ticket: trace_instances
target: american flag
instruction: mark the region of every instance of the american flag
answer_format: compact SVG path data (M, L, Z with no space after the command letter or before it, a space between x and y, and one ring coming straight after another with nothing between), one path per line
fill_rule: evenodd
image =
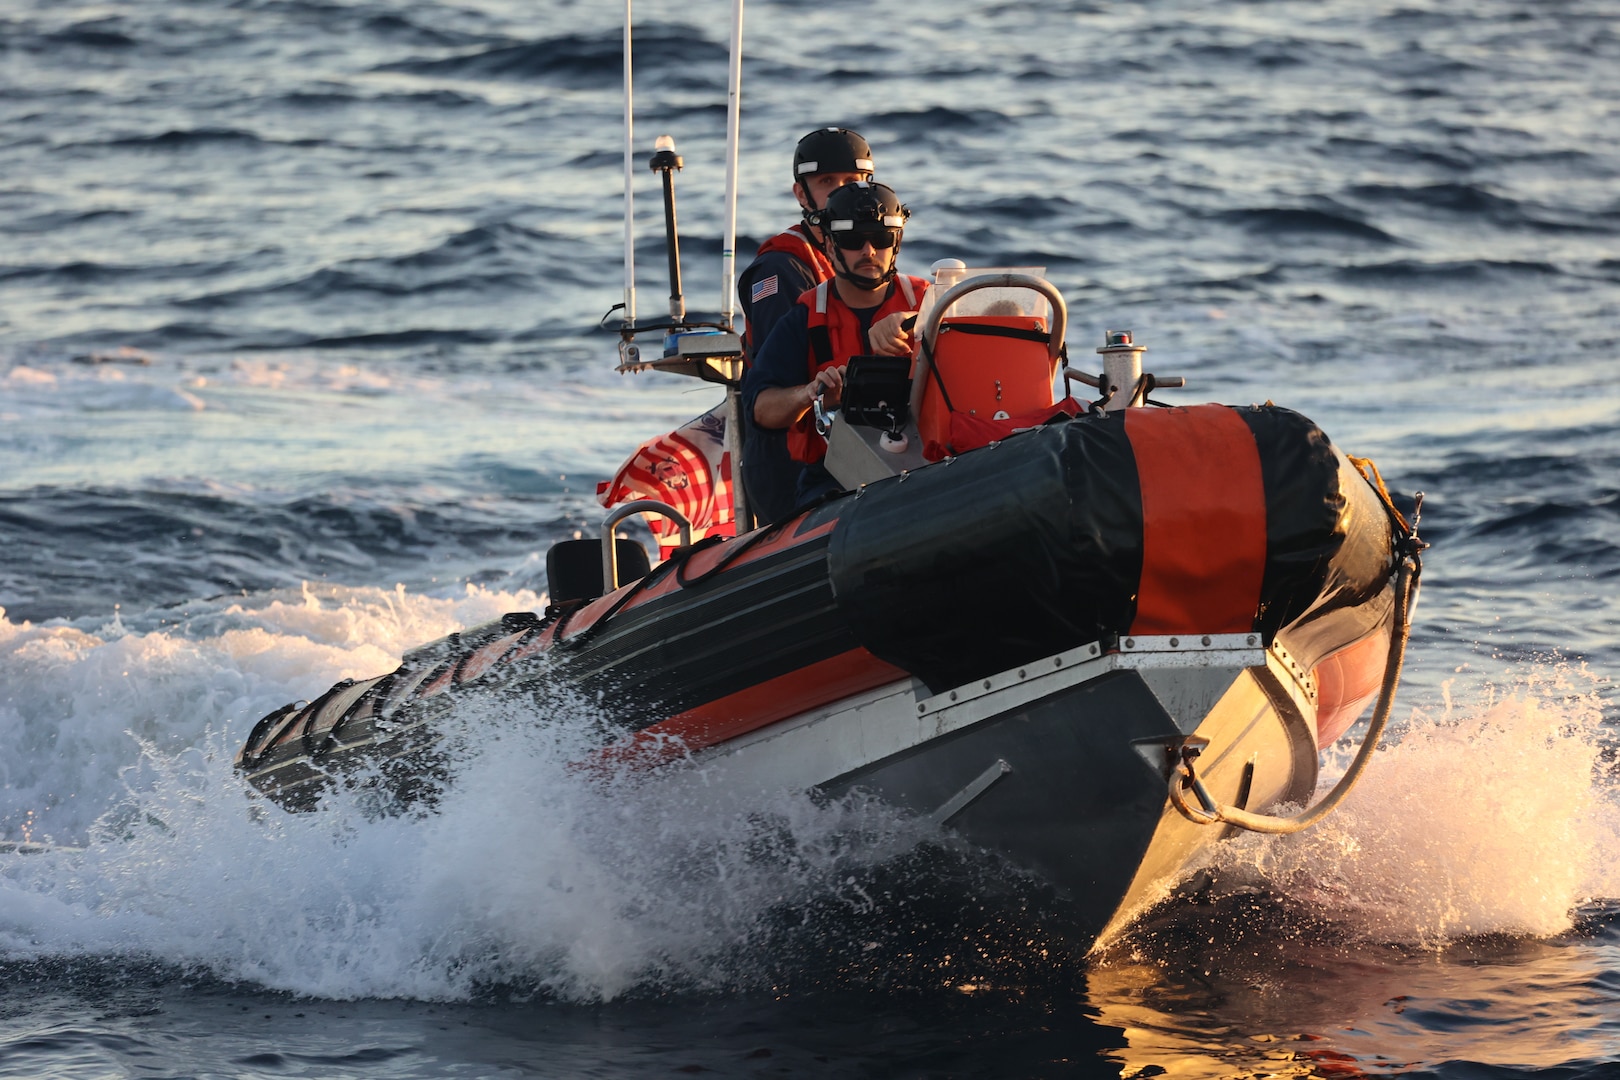
M650 498L666 502L686 516L691 523L693 542L708 535L735 536L731 459L725 450L724 403L671 432L643 443L620 467L612 480L597 484L597 499L606 509L631 499ZM665 558L679 546L679 527L664 517L647 515L647 522L659 544L660 556Z
M751 302L756 303L766 297L777 294L778 288L778 274L754 283L751 290Z

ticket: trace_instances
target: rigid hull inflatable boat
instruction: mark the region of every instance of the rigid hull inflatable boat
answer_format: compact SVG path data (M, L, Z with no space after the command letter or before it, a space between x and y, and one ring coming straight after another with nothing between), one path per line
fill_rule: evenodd
M975 288L1033 287L1028 280L993 274L968 280L926 314L924 358L911 378L919 415L886 411L879 430L847 421L860 410L853 393L829 432L828 463L851 490L778 525L685 546L654 569L629 565L625 542L569 541L604 566L601 585L569 600L555 579L547 613L520 612L407 654L396 672L339 686L263 718L237 758L250 783L289 810L312 809L329 784L360 781L403 803L445 784L441 740L484 701L529 702L540 717L551 700L599 701L607 723L597 765L644 771L649 782L721 787L732 797L783 789L863 790L933 821L1049 880L1073 907L1078 928L1101 941L1156 899L1229 825L1286 832L1315 820L1355 779L1388 713L1416 579L1418 541L1365 463L1348 460L1308 418L1275 406L1144 407L1153 376L1140 375L1141 349L1112 338L1102 376L1066 373L1102 385L1104 400L1086 409L1053 409L1047 422L929 462L909 452L872 451L886 436L953 427L929 411L925 372L950 327L946 313ZM1263 814L1278 803L1307 803L1316 789L1319 758L1383 692L1373 726L1349 775L1314 811L1289 820ZM1013 368L1004 340L963 334L1002 388ZM1038 280L1050 300L1040 364L1062 356L1062 297ZM973 398L959 367L953 401Z
M1075 930L1101 942L1162 893L1203 849L1234 827L1294 832L1329 812L1368 763L1392 704L1423 547L1367 463L1347 459L1309 419L1275 406L1162 408L1150 395L1181 380L1153 377L1126 331L1107 335L1100 374L1070 368L1063 296L1033 268L973 271L939 264L918 316L919 356L851 359L838 411L814 410L841 493L778 524L752 529L744 492L705 501L674 493L612 509L598 539L563 541L548 554L550 605L544 613L518 612L408 653L397 670L279 709L257 723L236 761L251 785L289 810L311 810L333 784L365 785L384 807L427 804L454 777L447 748L501 703L548 717L557 701L597 703L602 742L584 769L690 789L689 806L722 791L730 803L775 790L869 791L1046 878L1073 906ZM719 320L687 319L681 285L673 180L683 161L663 135L649 162L661 185L670 279L669 318L637 319L630 4L624 30L625 293L618 310L620 370L679 373L726 386L726 407L705 416L704 432L724 427L725 456L681 444L720 483L739 460L741 345L733 328L742 0L733 2ZM1287 819L1264 811L1313 798L1320 756L1378 699L1352 767L1313 807ZM655 568L614 526L646 510L668 556ZM1081 404L1069 392L1075 381L1097 388L1098 399ZM637 335L657 335L662 353L643 352Z

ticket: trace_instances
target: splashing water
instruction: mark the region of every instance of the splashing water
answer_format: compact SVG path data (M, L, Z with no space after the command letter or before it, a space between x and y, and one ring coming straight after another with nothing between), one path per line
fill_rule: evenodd
M828 803L796 792L749 800L579 770L604 719L576 701L491 705L469 721L455 782L432 815L376 818L355 793L336 792L317 814L289 815L250 794L230 764L243 732L262 712L340 679L387 671L415 643L540 601L470 586L450 597L336 587L187 604L160 630L131 632L117 619L97 630L0 622L1 707L21 749L5 761L0 817L10 838L83 843L83 849L0 857L0 955L138 957L316 997L464 1000L497 985L574 1000L604 1000L629 993L767 985L782 976L796 921L855 956L850 977L868 982L958 915L915 903L932 887L995 905L983 878L900 859L933 837L921 824L859 798ZM1397 741L1382 750L1348 804L1318 827L1292 838L1241 837L1217 850L1215 868L1375 940L1431 945L1478 934L1556 935L1570 928L1571 910L1587 896L1617 896L1614 790L1600 767L1606 733L1595 688L1582 672L1552 667L1476 707L1414 714ZM1012 904L987 913L997 944L1045 936L1041 915ZM923 978L943 977L948 957L914 960ZM827 927L852 917L855 937Z
M1518 688L1502 695L1486 687L1477 706L1457 707L1448 694L1439 717L1416 710L1398 741L1379 750L1367 773L1342 809L1314 828L1287 838L1245 835L1218 850L1216 869L1240 880L1250 879L1374 940L1437 948L1457 938L1491 934L1554 936L1571 929L1573 909L1590 898L1620 896L1618 792L1602 763L1615 732L1604 724L1596 681L1584 670L1554 665L1532 671Z
M37 838L69 843L83 839L90 824L125 793L120 773L138 759L140 741L166 756L199 745L210 728L243 734L260 715L342 679L367 677L393 668L404 650L460 628L543 603L533 592L497 593L472 584L450 597L411 596L403 589L305 587L300 592L197 602L167 613L165 629L132 633L118 617L91 631L63 624L0 623L0 727L8 732L8 753L0 758L0 839L19 839L23 821L31 822Z
M228 747L213 745L166 757L147 744L129 802L100 820L86 849L16 859L0 875L0 947L12 955L133 953L316 997L463 999L497 983L528 988L573 1000L609 999L630 989L735 985L735 952L777 904L841 882L852 835L864 837L863 858L880 858L911 845L899 820L882 836L882 814L854 799L824 807L803 796L786 796L747 812L698 816L625 778L600 779L570 766L588 747L576 733L590 727L560 709L540 724L515 716L478 718L486 739L457 770L458 781L431 815L374 819L349 792L332 793L318 813L291 816L250 796L230 769Z
M9 956L110 955L142 957L322 998L464 999L496 984L578 1000L599 1000L642 988L731 986L749 978L744 952L782 904L851 887L850 868L912 848L919 827L856 797L829 804L795 792L745 805L693 804L663 787L575 767L593 749L602 718L575 701L493 704L466 719L470 737L455 766L457 780L432 814L378 819L356 792L334 791L316 814L290 815L251 794L230 764L243 729L265 706L333 679L385 670L417 639L534 602L469 587L459 600L437 600L375 590L330 590L248 608L235 604L196 613L189 624L218 630L206 638L9 626L5 661L23 683L9 707L26 711L38 750L24 757L7 792L12 820L85 842L82 849L0 857L0 952ZM60 785L102 810L83 828L80 800L59 801L30 817L28 798ZM79 691L52 696L53 679Z

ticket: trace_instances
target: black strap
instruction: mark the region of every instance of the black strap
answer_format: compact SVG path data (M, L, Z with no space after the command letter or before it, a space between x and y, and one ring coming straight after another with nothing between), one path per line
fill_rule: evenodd
M955 412L954 407L951 402L942 377L939 372L938 366L934 361L932 349L926 338L923 343L923 359L927 366L929 372L938 387L945 405L948 412Z
M1051 344L1051 334L1040 330L980 324L955 323L947 322L941 326L940 333L951 331L984 336L995 336L1036 342L1044 344Z
M816 362L816 371L820 371L833 363L833 356L829 330L826 324L822 324L809 327L809 343Z

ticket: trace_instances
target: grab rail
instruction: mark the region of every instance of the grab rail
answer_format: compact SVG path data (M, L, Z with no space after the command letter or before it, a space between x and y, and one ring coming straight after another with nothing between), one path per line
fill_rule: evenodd
M680 511L666 503L657 500L643 499L619 505L609 512L602 525L601 537L604 596L619 589L617 550L614 538L614 530L618 523L635 513L656 513L675 522L680 530L682 547L689 547L692 542L692 527L689 520Z

